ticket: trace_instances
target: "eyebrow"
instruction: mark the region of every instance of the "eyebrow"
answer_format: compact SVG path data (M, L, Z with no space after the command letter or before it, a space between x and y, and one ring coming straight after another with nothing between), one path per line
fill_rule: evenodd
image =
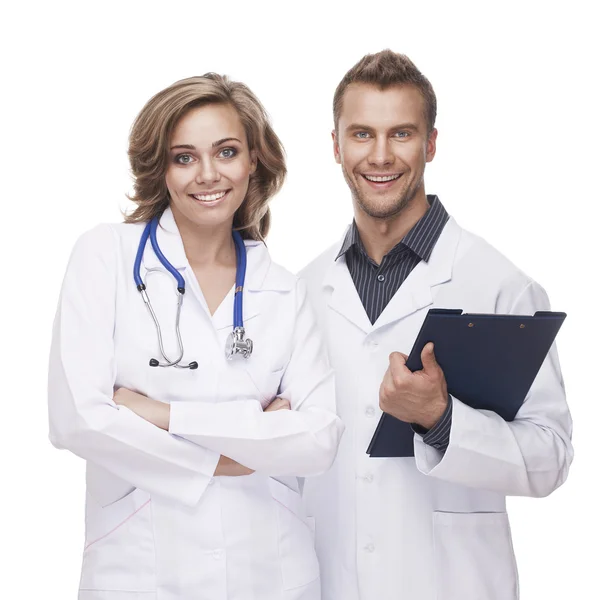
M226 142L233 141L242 142L238 138L230 137L226 137L228 138L223 138L217 141L212 143L212 148L217 147ZM183 149L194 150L197 148L193 145L189 144L181 144L170 147L171 150L178 149Z
M407 129L415 131L418 131L418 126L412 123L402 123L388 128L388 131L394 130ZM370 126L361 124L350 124L346 129L346 131L355 131L359 130L370 131L374 131L374 128Z

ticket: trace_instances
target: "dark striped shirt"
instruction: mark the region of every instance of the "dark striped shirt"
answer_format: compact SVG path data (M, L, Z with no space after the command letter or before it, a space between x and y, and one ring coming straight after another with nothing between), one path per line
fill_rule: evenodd
M428 195L429 209L400 242L383 257L381 264L377 264L367 253L361 240L355 220L348 232L336 260L343 256L360 298L371 323L375 323L377 319L408 276L421 260L428 261L435 245L449 217L438 197L434 195ZM452 404L448 401L448 407L436 425L428 431L414 424L413 429L423 435L424 442L442 451L448 447L451 424Z

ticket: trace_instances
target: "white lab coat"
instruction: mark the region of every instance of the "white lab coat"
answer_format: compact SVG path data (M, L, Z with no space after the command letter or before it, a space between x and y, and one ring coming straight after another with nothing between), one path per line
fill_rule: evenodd
M460 228L454 219L449 219L428 262L419 263L372 326L367 317L343 257L335 261L341 241L316 259L301 274L307 279L309 296L318 310L336 376L337 408L346 428L334 466L327 474L307 481L304 491L308 509L316 519L316 534L324 600L515 600L518 596L518 581L505 502L506 495L547 496L565 481L572 458L571 424L556 350L553 346L514 422L506 422L493 412L473 409L454 397L450 444L445 453L425 444L420 435L414 434L415 458L372 459L365 453L380 416L378 393L391 351L409 353L429 308L459 308L467 312L527 314L550 309L544 290L481 239Z
M181 317L181 331L185 349L184 364L197 360L198 370L149 367L150 357L161 358L154 324L133 281L133 263L144 224L101 225L82 236L75 246L65 277L54 327L49 380L50 439L55 446L68 449L87 460L86 537L79 599L86 600L319 600L319 576L311 520L302 509L298 477L317 475L330 468L344 427L336 415L333 377L303 282L271 261L263 242L246 241L248 265L243 299L245 332L254 342L254 352L248 360L225 360L225 340L232 330L233 288L212 317L189 265L171 210L162 215L157 237L164 255L185 276L186 288ZM161 265L147 242L141 272L162 328L167 356L176 357L175 319L176 307L175 280ZM116 387L125 387L171 404L170 433L158 428L111 400ZM212 477L221 453L257 471L246 477ZM292 409L264 414L263 407L277 395L290 400Z

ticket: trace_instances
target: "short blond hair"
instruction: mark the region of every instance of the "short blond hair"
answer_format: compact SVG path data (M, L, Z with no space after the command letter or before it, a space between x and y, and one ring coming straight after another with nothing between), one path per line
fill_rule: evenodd
M149 100L135 120L130 133L128 153L134 182L134 193L128 198L138 206L125 218L125 222L145 222L163 213L170 200L165 178L169 162L169 144L172 133L180 119L191 109L208 104L229 104L237 111L246 133L249 149L256 154L257 168L251 176L247 193L240 207L234 216L233 226L246 238L260 240L266 237L270 224L269 200L280 190L286 175L285 157L282 144L272 127L264 107L246 85L215 73L180 80L158 93Z
M355 64L345 75L338 85L334 95L333 108L335 130L337 131L345 91L350 84L357 83L376 85L382 90L397 85L412 85L420 92L424 100L426 120L429 134L434 130L437 108L437 100L432 86L429 81L406 55L393 52L389 48L374 54L367 54Z

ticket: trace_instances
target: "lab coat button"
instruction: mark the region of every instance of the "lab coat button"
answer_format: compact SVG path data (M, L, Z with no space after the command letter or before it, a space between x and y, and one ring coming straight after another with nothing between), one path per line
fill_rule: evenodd
M368 406L365 411L365 415L368 417L373 417L375 413L375 411L373 407L372 406Z
M375 548L374 544L371 543L364 547L365 552L371 553L374 552Z
M213 556L215 560L220 560L223 556L223 552L221 549L217 549L213 551Z
M374 477L372 473L368 473L364 478L364 479L367 483L371 483L373 481Z
M208 485L213 485L214 483L214 479L211 478L209 482L208 481Z

